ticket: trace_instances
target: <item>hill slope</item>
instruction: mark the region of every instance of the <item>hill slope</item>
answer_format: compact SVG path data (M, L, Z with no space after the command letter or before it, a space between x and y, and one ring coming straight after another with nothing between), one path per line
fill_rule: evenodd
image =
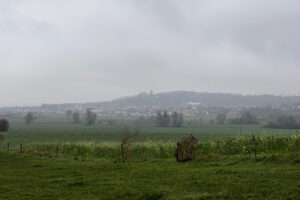
M103 102L83 103L50 104L44 104L40 106L36 107L20 107L0 108L0 113L21 112L33 111L54 112L61 112L67 109L88 108L98 108L100 109L105 108L127 107L138 106L161 107L170 107L192 103L196 103L204 106L233 107L244 107L259 106L257 107L266 106L277 106L283 104L300 105L300 96L285 96L263 95L243 95L239 94L217 93L200 92L186 91L174 91L172 92L165 92L163 93L151 94L144 92L134 96L120 98L110 101Z
M209 93L186 91L176 91L172 92L168 92L155 94L153 95L145 93L141 93L135 96L121 98L107 102L97 103L93 103L90 105L122 106L120 107L131 106L173 106L181 104L186 104L190 102L197 103L206 106L220 106L224 107L231 106L263 106L272 105L274 106L282 104L295 104L300 102L300 96L285 96L263 95L243 95L237 94L215 93Z

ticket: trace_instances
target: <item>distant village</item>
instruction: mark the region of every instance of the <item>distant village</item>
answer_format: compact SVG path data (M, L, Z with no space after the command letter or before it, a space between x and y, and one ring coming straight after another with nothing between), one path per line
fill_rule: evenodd
M35 107L14 107L0 108L0 116L6 117L18 115L23 115L28 112L32 112L41 115L60 115L64 114L67 109L71 109L80 113L85 113L87 109L90 109L99 116L120 117L148 117L155 116L157 111L161 111L166 110L170 112L174 112L175 111L181 113L186 117L196 118L203 117L213 117L220 113L226 113L228 118L234 118L239 116L244 110L248 110L258 115L258 116L262 115L266 116L280 114L288 112L300 112L300 105L284 104L276 106L264 106L236 107L228 107L206 106L203 105L199 102L187 102L189 103L172 106L165 107L157 106L106 106L98 106L86 104L79 104L43 105Z

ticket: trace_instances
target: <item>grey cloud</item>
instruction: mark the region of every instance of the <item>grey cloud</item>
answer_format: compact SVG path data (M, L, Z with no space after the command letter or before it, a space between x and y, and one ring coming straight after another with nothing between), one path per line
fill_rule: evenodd
M28 105L46 103L79 102L106 100L125 95L129 95L146 90L162 91L175 90L187 90L243 93L300 94L296 86L300 83L299 77L300 29L298 23L300 16L298 10L300 2L295 0L281 1L277 0L253 1L240 1L194 0L182 1L178 0L152 1L131 0L127 1L115 0L106 0L72 1L68 0L38 1L31 0L27 1L0 1L0 86L4 96L0 102L0 106L13 105Z

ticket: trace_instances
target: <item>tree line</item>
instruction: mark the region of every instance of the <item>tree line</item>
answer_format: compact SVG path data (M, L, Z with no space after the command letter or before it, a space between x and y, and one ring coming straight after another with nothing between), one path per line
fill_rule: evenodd
M286 115L288 116L283 115L278 117L274 120L269 122L265 125L262 127L266 128L283 129L300 129L300 124L295 117L291 115ZM259 121L258 121L256 116L248 111L241 114L241 116L242 117L229 119L227 120L229 124L259 124ZM226 113L220 113L216 116L216 120L218 124L225 124L227 116Z
M84 125L91 126L96 124L97 117L97 114L92 111L92 109L86 109L84 123L86 124ZM80 117L80 113L78 111L66 110L65 113L68 119L72 118L73 120L73 122L77 124L81 122Z
M267 128L284 129L300 129L300 123L298 123L296 118L294 116L290 115L288 116L280 116L274 121L269 122L268 124L263 127Z
M174 112L169 113L169 112L165 110L166 111L160 112L162 111L157 111L156 114L156 122L158 127L166 127L170 126L177 127L182 127L184 122L183 115L182 113Z
M227 120L229 124L259 124L259 123L256 116L248 111L243 113L242 113L240 117L236 118L229 119ZM218 124L224 124L226 123L227 115L226 113L220 113L216 116L216 120Z

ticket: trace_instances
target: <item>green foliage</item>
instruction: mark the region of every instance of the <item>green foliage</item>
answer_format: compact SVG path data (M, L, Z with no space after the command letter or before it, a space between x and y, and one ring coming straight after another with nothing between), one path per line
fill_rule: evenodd
M300 129L300 124L298 123L297 122L296 118L291 115L289 116L281 116L277 118L275 122L270 122L264 127L268 128L285 129Z
M27 199L93 199L116 200L122 199L133 200L155 199L172 200L209 200L216 199L220 200L263 199L268 200L299 199L300 193L299 187L300 183L300 162L295 161L300 154L291 156L263 155L258 157L259 162L254 163L248 156L224 157L226 158L207 156L195 161L177 165L173 160L161 160L157 162L136 162L124 164L102 160L98 162L90 161L83 162L70 160L33 157L26 154L17 154L0 152L0 199L16 200Z
M212 140L207 143L199 144L198 147L198 152L206 154L212 153L224 155L248 154L252 154L252 145L251 136L243 137L234 137L224 140ZM295 135L285 137L281 136L262 136L256 137L256 147L258 153L287 153L300 151L300 135Z
M60 157L70 158L79 157L83 154L86 159L107 159L121 161L121 148L119 142L103 143L95 144L97 143L85 143L80 143L48 144L24 145L24 149L34 154L38 152L54 155L56 151L56 147L58 146ZM253 154L251 136L238 136L225 139L212 139L208 141L197 144L196 146L197 156L210 154L219 155L225 155L229 156L236 155L249 155ZM142 143L137 142L133 143L127 143L131 140L129 136L126 140L125 144L126 155L133 161L147 161L157 159L169 159L174 158L174 153L176 150L176 143L154 142L150 142L150 141ZM256 146L258 154L284 154L300 152L300 134L289 136L256 136ZM186 155L190 155L189 145L190 137L183 139L181 143L181 151L179 160L185 160ZM192 157L196 156L194 151L190 153ZM192 142L192 148L196 142Z
M9 122L5 119L0 119L0 132L4 132L8 131L9 127Z
M136 131L132 131L129 138L116 126L103 125L92 127L71 123L63 116L57 117L45 118L39 117L36 122L30 126L25 126L23 120L11 122L10 134L4 135L11 145L10 153L0 152L0 199L70 199L114 199L234 199L297 199L300 195L299 187L300 173L300 135L290 130L263 129L256 125L223 125L225 126L203 124L199 125L195 124L181 128L161 128L143 124L137 127L133 120L126 121L131 131L136 127ZM176 148L176 142L189 135L193 134L198 140L196 159L190 163L178 164L174 162L174 152ZM133 154L133 162L122 164L120 162L121 153L120 142L124 138L131 143L131 150ZM257 162L253 163L251 135L256 133L257 157ZM24 153L20 154L19 144L23 144ZM241 126L244 134L239 134ZM57 148L59 157L55 158Z
M123 136L120 132L120 125L125 124L133 130L137 128L141 131L136 141L140 143L145 143L149 141L154 142L175 143L188 135L192 134L197 138L200 143L209 141L212 138L224 139L242 134L243 135L290 135L295 134L295 130L279 129L265 129L258 125L237 125L225 124L221 126L214 124L194 123L190 124L186 123L184 127L180 128L168 127L155 127L155 123L148 123L135 124L135 119L103 118L99 118L104 122L111 119L119 122L112 126L106 123L96 124L95 127L85 126L82 124L76 124L72 123L63 115L61 116L50 116L37 118L35 122L29 126L24 124L23 118L10 119L10 127L9 134L5 134L6 140L10 143L11 147L17 146L22 143L25 144L30 144L59 143L59 144L70 143L88 142L101 144L102 143L119 143Z
M28 112L25 117L25 123L28 125L32 123L36 118L32 112Z

